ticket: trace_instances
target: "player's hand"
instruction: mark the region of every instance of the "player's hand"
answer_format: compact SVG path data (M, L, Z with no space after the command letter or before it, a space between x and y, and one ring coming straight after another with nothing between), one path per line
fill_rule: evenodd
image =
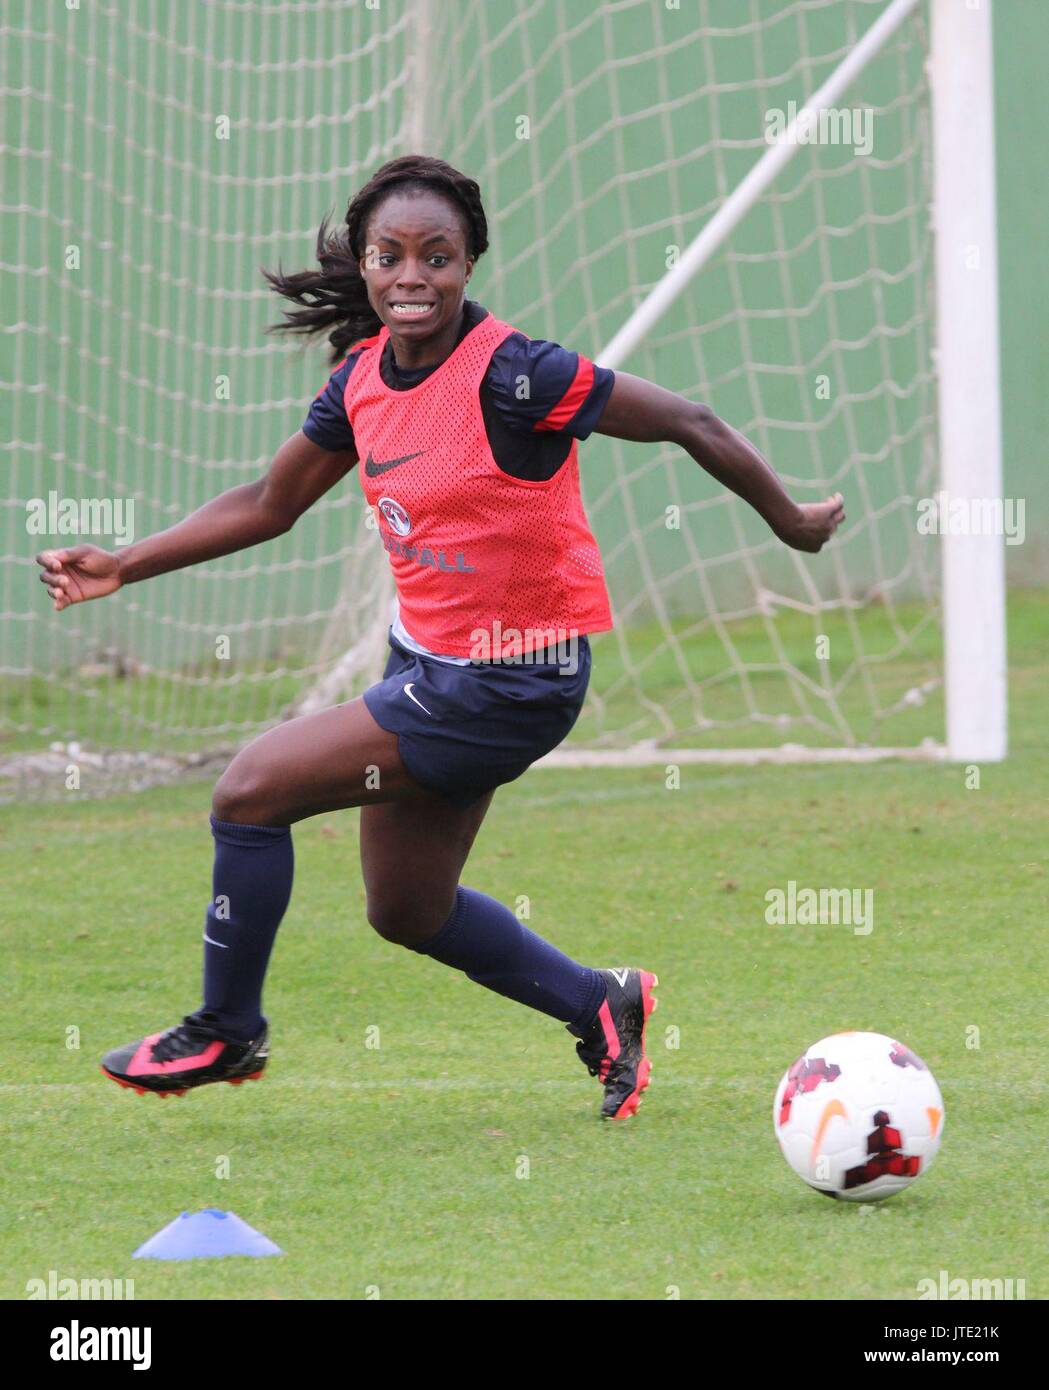
M821 502L798 504L797 514L788 525L779 532L780 538L788 545L795 549L810 553L818 553L845 518L843 495L839 492Z
M39 578L46 587L55 611L61 611L72 604L106 596L121 587L120 566L118 556L92 545L81 545L65 549L41 551L34 559L43 568Z

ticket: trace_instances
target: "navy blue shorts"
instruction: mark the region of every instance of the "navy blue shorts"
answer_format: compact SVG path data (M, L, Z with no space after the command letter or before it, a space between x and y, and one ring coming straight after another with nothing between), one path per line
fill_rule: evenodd
M382 681L364 691L363 700L379 726L397 735L400 756L411 776L422 785L442 795L458 807L465 807L495 787L516 779L535 761L557 746L575 724L584 700L590 676L591 651L585 634L575 639L572 662L473 663L463 667L421 656L405 649L390 633L390 653Z

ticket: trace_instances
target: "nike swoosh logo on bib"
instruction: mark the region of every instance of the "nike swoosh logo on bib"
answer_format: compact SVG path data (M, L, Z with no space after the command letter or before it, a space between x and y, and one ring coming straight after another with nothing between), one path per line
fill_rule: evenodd
M365 474L370 477L376 477L398 466L403 463L421 455L425 451L421 451L384 462L378 462L374 460L370 450L365 465Z

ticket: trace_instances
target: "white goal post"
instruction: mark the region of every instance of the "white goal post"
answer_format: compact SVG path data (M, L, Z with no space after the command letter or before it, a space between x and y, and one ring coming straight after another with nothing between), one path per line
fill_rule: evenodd
M996 499L1003 494L1001 426L991 0L959 6L950 0L932 0L932 85L937 307L937 367L939 394L941 480L946 493L962 499ZM952 759L968 762L1002 760L1007 747L1005 567L1003 537L989 533L943 536L943 590L947 748Z

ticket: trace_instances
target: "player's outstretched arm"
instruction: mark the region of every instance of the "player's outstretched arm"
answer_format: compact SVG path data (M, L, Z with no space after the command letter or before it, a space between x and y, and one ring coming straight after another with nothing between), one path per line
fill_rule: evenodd
M671 442L680 445L711 475L755 508L778 537L793 548L812 553L818 552L845 518L844 505L840 492L820 502L797 504L791 498L770 466L744 436L720 419L711 409L644 379L616 371L614 386L596 428L597 433L639 442Z
M175 526L112 553L90 544L40 552L35 559L42 568L40 576L57 612L75 603L106 596L122 586L251 547L285 533L311 505L342 478L357 461L355 453L324 450L299 430L278 450L266 475L254 482L240 485L214 498Z

